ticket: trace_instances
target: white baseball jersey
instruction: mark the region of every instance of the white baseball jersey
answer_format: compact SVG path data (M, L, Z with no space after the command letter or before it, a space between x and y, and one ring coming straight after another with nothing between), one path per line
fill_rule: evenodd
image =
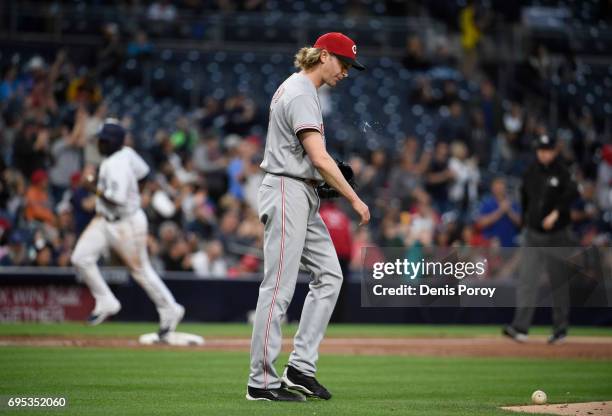
M140 199L138 181L148 174L149 168L143 159L131 148L123 147L102 162L99 171L98 188L107 198L120 204L116 206L105 203L100 197L96 201L96 211L102 216L96 216L81 235L73 252L71 259L84 283L88 285L96 302L93 315L106 311L117 312L121 305L102 276L97 263L101 255L111 248L120 256L128 267L133 278L141 285L155 305L160 316L160 327L166 327L169 317L176 316L180 307L164 283L151 265L147 250L148 223L145 213L140 207Z
M268 173L306 179L323 180L320 174L314 166L297 136L300 131L310 129L319 131L325 141L320 101L314 84L304 75L300 73L295 73L285 80L277 90L271 101L270 114L264 157L261 168Z
M134 214L140 207L141 200L138 185L138 181L145 177L149 173L150 169L144 160L130 147L124 147L107 158L103 160L100 166L97 186L98 190L102 192L105 197L119 204L118 206L113 206L98 198L96 204L96 211L109 219L116 219L125 217Z

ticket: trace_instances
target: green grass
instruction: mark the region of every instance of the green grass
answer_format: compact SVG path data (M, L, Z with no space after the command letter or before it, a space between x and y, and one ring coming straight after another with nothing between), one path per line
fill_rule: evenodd
M547 392L551 402L576 402L612 399L612 361L454 358L420 358L385 356L350 356L324 355L319 362L319 378L335 395L330 402L285 403L249 402L244 399L248 368L248 353L196 351L77 348L0 348L0 396L67 397L69 408L53 411L0 409L0 414L33 415L49 414L56 415L246 415L250 416L303 415L512 415L496 408L503 405L526 404L533 390L542 389ZM288 357L284 354L279 361L279 370Z
M336 324L329 327L327 333L327 337L460 337L499 336L501 327L497 325L408 325L402 324L392 325ZM159 327L154 323L137 323L109 322L93 328L77 322L70 323L54 323L46 324L34 323L0 324L0 336L15 335L63 335L132 337L148 332L154 332ZM199 334L205 337L251 337L251 325L239 323L234 324L220 323L182 323L177 330ZM612 329L601 327L571 327L571 335L582 336L612 336ZM533 327L529 334L540 335L548 335L551 327ZM286 325L283 330L284 336L292 336L297 329L296 325Z
M0 352L0 397L67 397L69 408L53 410L9 409L0 407L0 414L32 415L221 415L225 416L324 415L513 415L498 409L501 405L528 404L532 390L541 389L546 391L551 402L580 402L612 399L612 360L424 357L323 355L320 359L318 377L335 395L330 402L286 403L247 402L244 398L249 358L246 352L215 352L211 351L104 348L57 348L1 347ZM426 325L331 325L327 336L338 337L462 337L499 336L500 326ZM110 336L133 337L158 329L154 323L109 323L94 328L78 323L46 324L0 324L0 335ZM250 337L251 327L245 324L187 324L180 324L179 330L200 334L206 337ZM572 327L572 335L591 336L612 336L610 328ZM549 334L549 327L537 327L531 332L538 335ZM295 325L286 325L283 333L289 337L296 331ZM280 371L288 355L282 354L277 366Z

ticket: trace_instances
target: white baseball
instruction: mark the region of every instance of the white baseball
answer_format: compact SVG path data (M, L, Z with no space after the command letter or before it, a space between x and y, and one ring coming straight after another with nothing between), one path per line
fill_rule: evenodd
M537 390L532 393L531 399L534 404L541 405L546 403L547 401L547 396L545 392L540 390Z

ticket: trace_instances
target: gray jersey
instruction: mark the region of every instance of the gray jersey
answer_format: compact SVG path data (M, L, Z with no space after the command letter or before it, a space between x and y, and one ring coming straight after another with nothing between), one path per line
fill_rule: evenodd
M261 167L264 171L275 174L307 179L323 180L320 174L314 166L297 136L301 130L318 130L325 141L320 102L315 86L304 74L294 73L281 84L272 99L270 107L270 116L266 141L264 158Z

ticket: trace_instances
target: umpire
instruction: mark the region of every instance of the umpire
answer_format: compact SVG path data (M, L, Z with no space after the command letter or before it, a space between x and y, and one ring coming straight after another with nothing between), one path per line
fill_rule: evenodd
M559 158L555 140L551 137L543 135L537 138L536 149L536 160L527 169L523 176L521 190L522 216L522 225L524 229L524 237L517 289L517 304L512 324L503 329L503 334L518 342L525 342L535 309L540 278L543 271L547 271L552 292L553 312L553 332L548 341L549 345L562 342L567 334L570 301L569 296L569 280L568 269L564 266L563 259L575 244L570 231L570 205L578 196L577 187L565 163Z

